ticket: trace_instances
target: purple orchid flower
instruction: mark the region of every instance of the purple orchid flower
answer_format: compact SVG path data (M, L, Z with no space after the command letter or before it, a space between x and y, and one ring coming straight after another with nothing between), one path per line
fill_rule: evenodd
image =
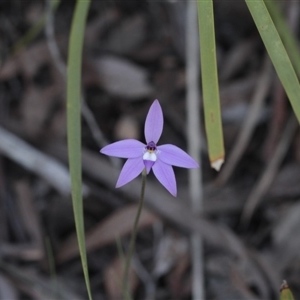
M176 146L169 144L158 146L156 145L162 133L163 127L163 115L161 107L158 100L155 100L150 108L146 118L144 132L147 145L135 139L128 139L119 141L106 146L99 151L106 155L128 159L124 165L119 176L116 186L118 188L126 184L135 178L145 169L148 175L152 168L154 174L161 184L174 196L176 196L177 192L176 180L172 166L187 168L198 168L199 166L196 161L185 152Z

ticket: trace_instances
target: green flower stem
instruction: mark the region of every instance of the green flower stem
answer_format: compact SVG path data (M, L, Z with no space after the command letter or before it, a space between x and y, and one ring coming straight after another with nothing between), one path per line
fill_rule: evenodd
M141 195L139 204L138 209L134 223L133 230L131 236L129 247L125 263L122 290L123 297L126 299L131 299L130 293L128 285L129 269L131 263L131 259L134 251L137 232L138 224L142 210L144 202L144 198L146 182L146 178L147 174L145 168L142 173L142 180Z

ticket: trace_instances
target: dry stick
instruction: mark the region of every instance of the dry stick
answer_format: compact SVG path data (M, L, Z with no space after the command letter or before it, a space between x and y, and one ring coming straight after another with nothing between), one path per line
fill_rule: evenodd
M9 216L8 215L5 210L6 201L10 201L7 199L6 190L6 182L7 178L4 173L3 167L3 158L4 157L0 156L0 240L4 241L9 239L8 238L8 223L7 221Z
M197 6L196 2L190 1L187 4L186 44L187 46L186 50L187 82L187 118L188 122L187 127L188 151L196 160L200 160L201 144L200 140L201 138L199 114L200 110L199 103L200 96L199 89L199 42L198 27ZM203 268L203 246L202 239L199 233L193 232L190 237L191 241L192 271L192 281L193 299L205 299ZM197 169L189 169L189 192L193 211L196 217L200 215L203 209L203 193L201 167Z
M280 141L275 151L274 155L267 166L263 173L258 182L250 194L245 204L241 217L241 225L245 227L249 224L250 221L255 209L270 186L276 174L281 163L284 158L289 147L293 137L298 127L298 123L293 114L289 119Z
M151 300L155 299L156 288L156 284L154 280L151 275L146 268L142 263L137 256L133 256L133 266L135 271L143 283L145 287L145 296L144 300Z
M257 87L254 94L252 103L249 111L240 131L239 135L233 149L228 157L227 162L224 166L220 174L217 178L215 183L219 185L223 185L227 182L248 145L256 124L266 96L269 90L271 82L272 69L271 64L269 60L266 55L264 62L263 68L260 77L258 78L258 82Z
M43 237L39 215L33 201L33 196L30 189L29 183L24 181L19 181L15 184L15 188L17 195L18 205L19 207L20 215L23 221L23 225L30 236L32 245L37 247L37 252L40 251L41 258L44 256Z
M288 115L287 110L288 110L287 101L284 89L280 82L279 78L276 78L274 84L275 86L272 92L271 96L273 99L272 110L272 114L270 122L268 126L268 131L264 147L263 153L265 161L269 161L273 155L281 133L283 129L287 119Z
M65 63L62 59L55 37L54 30L54 21L53 10L51 7L51 0L47 0L47 15L45 31L47 39L47 43L49 50L50 54L52 57L55 65L61 74L64 80L66 81L66 73L67 68ZM102 133L97 123L93 114L87 104L82 94L81 96L81 112L87 124L98 147L101 148L109 143L108 142ZM113 158L109 158L114 166L120 168L120 160Z
M47 2L46 11L46 24L45 29L47 45L50 53L57 68L61 74L65 77L66 77L66 68L64 63L62 59L61 58L60 52L57 45L55 38L54 27L54 19L52 5L52 0L48 0Z
M65 299L80 300L84 299L77 295L77 293L69 288L61 281L59 287L61 297L57 299L57 295L53 292L52 283L49 279L45 278L39 274L32 272L27 268L23 267L23 268L13 266L12 264L4 260L0 260L0 265L1 273L7 274L13 281L17 288L29 295L31 299L45 299L50 300Z
M71 190L69 173L66 167L56 160L47 155L44 154L19 138L6 130L0 127L0 153L1 153L25 168L25 169L29 170L43 178L54 187L57 191L66 196L70 196L70 190ZM87 194L89 190L85 185L84 188L84 194Z
M242 41L235 46L233 48L229 53L229 54L225 56L225 59L223 59L222 66L220 70L219 75L220 81L226 81L236 74L247 61L252 58L253 52L256 50L254 50L257 45L257 37L253 37Z

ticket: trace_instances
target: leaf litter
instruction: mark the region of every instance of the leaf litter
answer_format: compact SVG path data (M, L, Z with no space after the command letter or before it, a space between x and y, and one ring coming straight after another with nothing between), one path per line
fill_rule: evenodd
M299 129L287 142L278 164L270 176L267 172L292 112L273 70L269 76L271 88L264 92L263 101L247 136L247 145L243 145L225 181L218 184L217 174L210 168L204 143L202 151L202 165L204 188L204 215L196 219L188 205L187 174L185 170L176 169L179 197L175 200L170 198L150 175L146 199L147 207L141 221L138 234L135 270L130 281L137 300L154 294L155 299L191 299L191 262L186 239L194 230L202 234L204 241L204 270L207 299L277 299L282 280L286 278L296 299L300 297L299 280L300 275L299 252L300 238L299 229ZM48 48L46 35L41 33L28 44L24 44L16 54L8 50L21 39L37 18L27 17L42 7L34 1L18 3L1 3L0 34L1 54L0 81L0 194L1 219L0 246L1 297L15 299L56 299L55 282L59 282L59 290L66 299L85 299L85 290L76 245L66 161L65 96L65 85ZM139 5L128 2L98 2L92 4L86 32L83 75L83 93L86 104L95 119L94 127L110 142L129 137L141 140L145 113L155 98L159 99L165 111L165 131L161 139L162 144L170 140L185 150L187 144L185 106L186 89L184 51L185 3L141 1ZM99 148L90 128L84 118L82 125L83 162L83 179L86 190L84 199L88 254L93 294L100 299L113 299L120 295L118 280L112 273L121 273L122 266L115 240L117 234L124 249L128 243L128 238L139 192L139 180L120 191L113 189L117 174L116 167L98 155ZM226 151L230 154L237 145L238 137L244 134L242 125L255 100L254 92L258 87L265 54L260 40L244 4L228 6L217 0L215 4L218 59L220 70L220 88ZM55 37L63 62L66 58L69 27L74 7L70 1L59 6L54 16ZM248 227L241 226L240 219L248 197L266 176L269 183L260 193ZM53 261L45 248L45 239L49 239L53 254ZM11 146L5 149L5 141ZM159 222L163 228L157 230Z

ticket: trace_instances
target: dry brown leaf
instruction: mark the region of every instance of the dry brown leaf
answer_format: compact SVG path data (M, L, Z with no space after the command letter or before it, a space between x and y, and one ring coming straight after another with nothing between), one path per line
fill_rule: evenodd
M253 60L253 55L251 55L255 50L257 46L257 41L256 37L254 38L249 38L242 40L238 43L232 47L226 56L223 60L222 68L220 70L220 74L219 76L221 80L227 80L232 77L237 73L241 71L241 69L245 67L245 65Z
M99 36L102 36L110 26L120 19L120 14L118 10L113 8L105 11L100 16L96 18L92 21L88 22L85 33L85 42L88 47L92 47L95 46L95 41L99 40Z
M81 296L77 295L76 291L74 291L68 286L64 283L66 282L57 276L55 285L52 278L47 278L43 275L41 273L37 273L33 268L24 267L16 267L10 264L6 263L1 263L5 273L12 280L13 280L18 289L28 296L29 299L46 300L68 299L77 300L82 300Z
M65 87L60 74L52 59L46 42L44 41L35 44L32 46L22 50L16 55L9 58L0 69L0 80L7 80L20 74L24 76L25 86L24 98L21 102L20 111L22 126L22 130L31 138L35 138L43 133L46 125L51 125L53 109L58 105L63 106L63 95ZM40 73L44 74L43 67L47 67L47 73L50 77L49 79L45 79L47 82L47 86L38 87L35 81L40 79ZM58 38L58 45L64 45L66 39L62 38Z
M132 54L132 52L136 50L141 45L144 40L146 36L145 32L146 28L145 16L141 15L137 15L124 20L119 26L114 29L111 33L108 39L105 44L105 48L114 53L118 54L127 55Z
M7 277L2 274L0 274L0 299L4 299L15 300L20 299L18 295L18 293L15 287L12 283Z
M179 237L171 233L164 236L160 241L155 258L155 262L153 274L157 277L162 276L169 272L172 267L177 263L178 259L187 253L188 248L188 244L187 239L183 237Z
M300 178L300 164L297 164L293 162L287 165L281 170L279 172L271 186L268 194L273 197L299 197L300 195L300 188L299 184Z
M222 110L227 108L231 109L234 105L249 102L251 98L251 94L257 83L257 80L258 74L252 74L242 79L240 79L240 78L229 83L225 85L221 85L220 88L220 96L221 100Z
M130 233L133 227L133 224L137 210L137 205L129 205L108 216L105 220L99 223L91 229L86 233L86 247L87 251L91 251L102 247L111 243L115 242L117 238ZM66 242L61 248L58 254L57 258L60 263L73 258L78 255L78 245L76 236L74 233ZM155 223L158 219L155 215L144 208L141 214L139 222L138 229L142 229Z
M57 103L55 100L62 91L59 91L55 85L53 85L46 89L41 90L34 87L34 85L30 85L29 89L25 93L24 101L22 101L21 112L22 110L22 122L25 133L30 137L33 138L37 137L44 132L46 124L49 118L49 113L51 113L52 109Z
M122 293L122 286L123 268L121 259L117 256L114 261L111 262L104 272L104 281L105 287L107 294L108 299L112 300L121 299ZM135 290L138 284L138 279L136 274L132 268L130 268L129 271L129 288L131 292Z
M184 276L188 269L190 263L190 259L188 254L186 252L185 254L179 257L178 256L176 267L175 265L174 269L169 276L168 279L171 293L173 298L185 298L188 296L183 293L186 290L191 287L191 284L188 284L188 287L184 279Z
M36 73L40 67L46 64L53 65L53 61L48 48L46 40L36 43L30 47L24 49L4 62L0 69L0 80L6 80L17 75L21 73L25 76L26 79L31 79ZM57 41L60 46L65 46L67 41L64 37L59 37ZM57 74L54 74L59 76L53 76L57 79L60 80L61 77ZM58 72L54 66L53 71Z
M122 116L118 121L115 126L114 130L114 134L115 140L132 139L139 139L139 128L138 124L136 120L130 116Z
M24 226L32 241L31 243L36 247L36 251L40 253L40 259L43 258L44 254L43 240L40 223L38 213L33 203L33 198L29 184L27 181L23 180L16 183L15 188L17 195L20 213L21 217L22 217Z
M221 300L226 299L232 299L259 300L250 289L249 287L251 283L256 287L252 280L248 282L246 277L254 275L251 271L251 265L247 263L246 265L236 260L229 256L220 253L216 253L206 257L205 263L206 265L206 275L209 280L209 287L208 292L211 293L213 299ZM260 298L263 299L269 299L268 298ZM260 278L255 279L259 280Z
M300 237L300 203L298 202L290 207L284 215L277 223L274 227L272 234L275 243L276 249L276 254L275 259L277 267L281 270L285 269L289 264L294 262L295 260L299 259Z
M51 125L50 123L48 133L52 137L57 141L60 140L66 140L67 131L67 127L66 125L67 121L66 118L66 114L65 107L63 107L63 108L56 112L52 119Z
M104 56L99 59L95 60L92 64L96 70L98 74L100 83L103 88L111 95L121 97L125 99L131 100L137 100L144 97L148 97L152 94L153 89L147 79L148 74L146 70L131 62L125 59L120 58L113 56Z

